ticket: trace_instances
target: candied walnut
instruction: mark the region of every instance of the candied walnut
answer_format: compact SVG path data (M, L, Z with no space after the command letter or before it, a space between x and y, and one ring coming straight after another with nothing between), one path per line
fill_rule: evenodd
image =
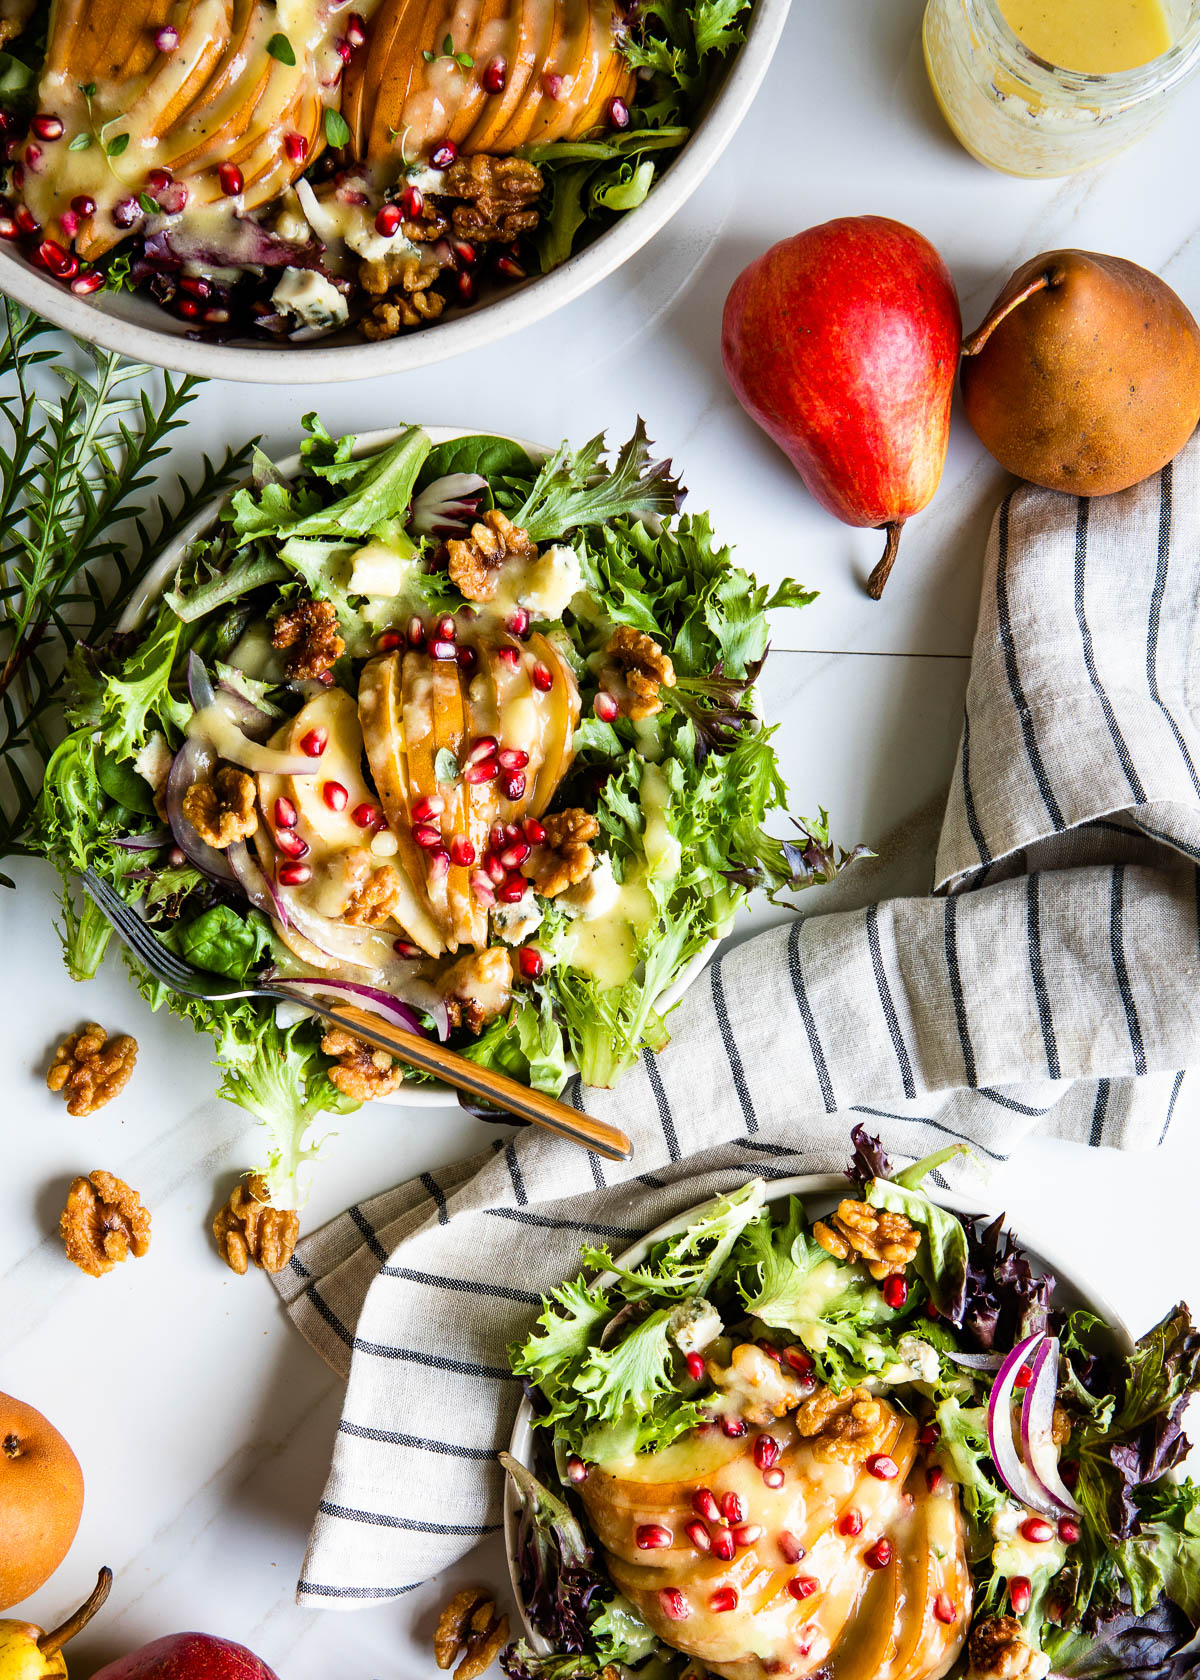
M377 928L397 913L403 901L400 877L392 864L382 864L370 870L353 888L343 913L345 922Z
M536 166L522 158L473 155L457 159L447 172L441 190L445 197L467 201L453 206L451 214L454 231L462 237L481 243L500 241L509 243L538 226L539 214L533 206L543 190L543 176Z
M381 1048L368 1044L340 1026L330 1027L322 1038L321 1047L326 1054L336 1059L336 1065L329 1070L328 1077L335 1087L354 1100L368 1102L386 1095L398 1088L403 1078L403 1070L389 1053Z
M139 1258L148 1253L151 1237L151 1217L137 1193L120 1179L105 1171L95 1170L86 1177L77 1177L72 1183L60 1222L60 1230L68 1259L89 1276L100 1277L128 1258L130 1253Z
M471 953L454 964L439 979L439 989L446 1003L451 1027L465 1026L477 1036L486 1023L506 1011L511 1003L513 972L509 952L499 945Z
M213 1232L219 1252L227 1265L236 1273L244 1276L251 1262L271 1274L280 1271L290 1260L295 1248L299 1230L299 1216L295 1211L273 1207L266 1180L257 1174L251 1174L234 1188L228 1203L218 1212L213 1223Z
M820 1221L813 1224L813 1235L818 1244L833 1257L842 1260L855 1256L866 1262L871 1276L877 1281L904 1270L917 1254L922 1234L903 1214L873 1208L864 1202L844 1198L828 1222Z
M864 1386L837 1393L825 1386L820 1386L796 1408L794 1419L797 1431L803 1438L817 1438L820 1456L848 1462L861 1462L882 1448L889 1431L889 1419L887 1407Z
M58 1045L46 1077L47 1089L64 1094L68 1113L74 1117L87 1117L114 1098L126 1085L134 1068L138 1048L136 1040L127 1034L109 1040L105 1030L96 1023L88 1023L84 1028L70 1035Z
M258 827L255 780L251 774L232 765L221 764L210 782L197 782L187 789L183 798L183 814L206 843L219 850L254 835Z
M1031 1648L1023 1637L1020 1623L1012 1616L999 1616L980 1621L972 1630L969 1642L969 1680L1042 1680L1051 1667L1049 1658Z
M365 291L380 299L360 323L360 331L369 340L380 341L397 336L402 329L418 326L422 321L437 318L444 311L445 299L441 293L432 289L440 273L439 266L409 254L365 262L360 265L359 277Z
M605 649L606 659L600 670L600 682L612 695L621 711L635 721L650 717L662 710L661 687L675 687L676 677L672 660L650 636L626 624L616 628Z
M437 1667L448 1670L462 1652L462 1659L456 1671L456 1680L475 1680L489 1667L508 1640L509 1626L507 1616L498 1616L494 1601L480 1589L466 1588L455 1595L442 1612L434 1637L434 1651Z
M1054 1445L1061 1448L1069 1441L1072 1431L1071 1419L1065 1408L1056 1403L1053 1409L1051 1431L1051 1438Z
M489 601L496 592L500 567L511 557L529 561L537 557L537 547L524 530L513 524L499 509L491 509L473 526L467 539L450 539L447 545L449 578L468 600Z
M308 599L283 612L275 619L272 632L272 646L278 650L290 650L286 666L287 677L296 680L309 680L322 677L345 651L344 641L338 633L336 610L330 602Z
M722 1368L712 1362L708 1368L714 1384L731 1402L729 1410L757 1427L765 1427L798 1407L813 1390L812 1379L782 1366L768 1355L755 1343L742 1343L733 1350L728 1367Z
M521 869L542 897L554 897L586 879L594 867L595 857L588 842L599 835L599 824L595 816L579 808L571 808L565 811L548 815L543 820L546 839L534 847Z

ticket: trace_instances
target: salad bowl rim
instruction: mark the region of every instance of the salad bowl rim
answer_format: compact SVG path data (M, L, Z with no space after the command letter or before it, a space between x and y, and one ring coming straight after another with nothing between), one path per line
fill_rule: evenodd
M118 633L139 629L148 608L161 597L176 573L189 545L212 526L232 491L207 501L163 550L141 579L137 593L130 599L115 626ZM459 1093L439 1080L424 1082L407 1079L394 1091L372 1101L389 1106L421 1108L459 1108ZM536 465L544 463L554 451L551 446L493 429L424 424L413 421L436 445L475 436L501 439L523 448ZM722 940L716 937L692 957L661 996L659 1013L666 1014L673 1010L711 960ZM354 458L380 451L398 438L407 427L395 426L355 433ZM299 470L303 459L299 449L272 463L287 477ZM572 1077L578 1070L570 1059L566 1065Z
M679 153L642 202L563 263L472 311L381 343L365 341L311 347L240 339L225 345L190 339L171 328L170 319L157 303L145 297L119 295L113 309L74 295L67 286L35 270L18 250L0 243L0 290L86 343L117 352L135 361L203 377L262 384L328 383L398 375L476 350L540 321L584 294L623 265L657 234L702 184L742 124L773 61L792 0L756 0L746 34L714 94Z
M1040 1237L1028 1242L1024 1230L1012 1232L1025 1252L1082 1306L1103 1322L1126 1352L1133 1348L1133 1337L1122 1316L1101 1293L1079 1281L1072 1266L1063 1262L1057 1251L1042 1244ZM539 1656L551 1655L554 1648L529 1622L517 1561L517 1536L521 1505L511 1478L505 1477L503 1516L504 1548L511 1589L526 1640ZM806 1173L765 1183L764 1207L794 1196L805 1198L837 1197L846 1193L848 1181L844 1173ZM615 1257L615 1263L628 1270L640 1264L655 1244L686 1229L703 1209L737 1189L717 1192L658 1225ZM507 1448L510 1455L526 1469L534 1469L533 1409L526 1395L519 1404ZM929 1200L955 1213L975 1219L1002 1217L1001 1210L982 1206L980 1197L928 1185L922 1187ZM591 1280L593 1285L607 1285L618 1280L615 1271L604 1271ZM761 1175L748 1172L745 1183Z

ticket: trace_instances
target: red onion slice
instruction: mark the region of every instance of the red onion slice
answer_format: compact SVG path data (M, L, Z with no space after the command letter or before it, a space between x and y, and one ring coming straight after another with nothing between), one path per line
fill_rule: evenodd
M320 996L326 994L344 997L365 1011L423 1037L432 1038L440 1035L435 1029L425 1025L414 1007L384 990L355 982L324 978L312 979L279 979L271 979L271 987L305 995Z
M477 511L481 496L488 488L486 480L477 474L451 473L431 482L413 501L408 529L418 535L450 536L466 531Z
M1058 1466L1059 1456L1052 1438L1054 1407L1057 1393L1059 1364L1059 1344L1056 1337L1047 1337L1039 1347L1032 1363L1033 1378L1026 1391L1021 1411L1020 1432L1025 1462L1057 1509L1081 1514L1081 1508L1061 1479Z
M958 1365L985 1372L998 1371L1003 1363L1004 1355L996 1352L990 1353L971 1354L949 1349L939 1349L945 1358Z
M1013 1432L1011 1404L1017 1376L1033 1350L1044 1340L1045 1332L1039 1331L1019 1342L1002 1362L989 1397L987 1411L989 1450L1001 1478L1015 1498L1022 1504L1044 1516L1055 1518L1061 1513L1057 1504L1023 1461L1017 1447Z
M189 654L187 670L188 688L195 710L186 732L189 739L199 738L209 742L221 759L251 771L294 776L316 776L320 770L320 761L305 754L281 751L249 738L233 719L225 699L217 698L202 660L193 651Z

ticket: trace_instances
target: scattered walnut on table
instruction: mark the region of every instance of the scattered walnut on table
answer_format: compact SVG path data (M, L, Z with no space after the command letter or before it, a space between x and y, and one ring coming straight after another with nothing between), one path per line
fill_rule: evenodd
M110 1173L97 1169L85 1177L77 1177L71 1185L66 1205L60 1219L60 1233L63 1239L67 1258L89 1276L100 1277L128 1258L130 1253L139 1258L148 1253L151 1237L151 1217L137 1193L124 1182Z
M545 841L535 845L521 869L537 892L548 899L554 897L586 879L595 865L595 857L588 842L599 835L599 824L596 817L579 807L544 816Z
M322 677L345 651L345 644L338 631L337 612L330 602L308 599L281 613L274 621L272 632L272 645L277 651L290 650L285 669L288 677L295 680L309 680Z
M221 764L210 782L197 782L187 789L183 798L183 813L203 840L216 849L224 850L234 843L250 837L258 830L255 778L248 772L230 764Z
M454 230L461 237L480 242L511 242L537 227L539 215L534 206L544 187L541 171L527 160L515 157L495 157L481 154L458 158L447 172L440 191L444 197L465 201L454 205L451 214Z
M621 712L637 722L662 711L661 689L675 687L676 676L672 660L650 636L628 625L621 625L616 628L605 649L606 658L600 672L601 685L612 694Z
M105 1030L96 1023L88 1023L84 1028L70 1035L57 1047L46 1077L47 1089L64 1094L68 1113L74 1117L87 1117L114 1098L126 1085L134 1068L138 1048L136 1040L127 1034L110 1039Z
M537 546L523 529L517 526L499 509L490 509L472 526L468 538L451 538L447 544L449 578L469 601L489 601L496 592L500 569L509 558L532 560L538 555Z
M508 1641L509 1627L507 1616L498 1615L494 1601L482 1589L466 1588L455 1595L442 1612L434 1637L435 1660L439 1669L449 1670L462 1652L462 1658L456 1671L456 1680L476 1680L491 1664Z
M439 989L446 1004L450 1025L457 1028L464 1025L477 1036L487 1023L508 1009L512 996L513 970L509 951L498 945L468 954L455 963L439 979Z
M403 1070L386 1050L368 1044L340 1026L333 1026L322 1036L321 1047L326 1054L336 1059L336 1065L327 1073L331 1083L346 1095L360 1102L368 1102L382 1097L397 1089L403 1080Z
M845 1198L827 1222L818 1220L813 1226L813 1237L822 1248L836 1259L845 1260L853 1255L865 1261L871 1276L877 1281L904 1270L917 1254L922 1234L903 1214L874 1208L864 1202Z
M280 1271L292 1257L299 1233L299 1220L296 1211L273 1207L266 1181L259 1174L251 1174L235 1187L228 1202L217 1214L213 1223L213 1232L221 1257L234 1273L245 1275L250 1261L270 1274Z

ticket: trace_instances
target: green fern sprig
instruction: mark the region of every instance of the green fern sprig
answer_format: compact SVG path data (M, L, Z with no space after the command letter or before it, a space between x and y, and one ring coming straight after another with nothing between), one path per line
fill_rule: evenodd
M20 854L48 755L61 736L64 667L73 647L97 644L111 633L147 565L185 526L197 507L224 494L244 475L252 444L227 450L215 463L206 456L196 477L178 475L173 491L155 491L161 464L202 381L190 376L178 380L96 348L74 345L46 323L5 298L0 324L0 856ZM62 361L64 349L86 358L85 372Z

